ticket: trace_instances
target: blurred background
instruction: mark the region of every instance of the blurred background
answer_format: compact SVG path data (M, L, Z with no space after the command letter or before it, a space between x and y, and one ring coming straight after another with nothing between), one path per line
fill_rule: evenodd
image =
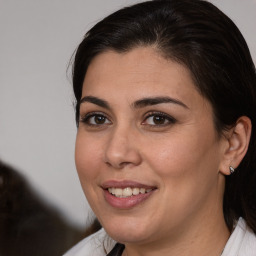
M70 228L74 235L67 245L69 246L76 242L82 235L91 218L91 213L80 186L74 163L74 148L76 132L73 98L70 74L67 70L70 58L86 31L102 18L121 7L138 2L134 0L34 0L0 0L0 160L7 165L7 169L16 175L21 183L26 183L30 191L42 205L54 212L54 216L58 216L65 228ZM210 0L215 4L236 23L246 39L255 63L256 57L256 0ZM2 171L0 178L0 189L4 184L4 178L7 172Z

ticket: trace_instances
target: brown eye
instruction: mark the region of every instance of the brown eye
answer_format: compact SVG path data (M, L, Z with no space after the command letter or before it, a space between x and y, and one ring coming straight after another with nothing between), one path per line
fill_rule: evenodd
M146 118L143 122L143 124L153 126L163 126L171 124L173 124L177 121L175 119L168 115L163 113L153 113L146 117Z
M81 123L82 122L88 125L95 126L103 125L107 124L111 124L111 121L105 116L101 114L96 114L92 113L85 116L85 117L81 119Z
M161 116L153 116L153 120L152 120L154 124L159 125L165 124L166 120L167 121L165 117Z
M97 124L104 124L106 120L106 117L98 115L96 115L91 119L94 119L94 123Z

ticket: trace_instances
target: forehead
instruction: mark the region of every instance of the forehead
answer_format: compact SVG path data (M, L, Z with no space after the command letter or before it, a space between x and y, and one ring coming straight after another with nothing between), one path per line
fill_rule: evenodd
M195 98L196 102L201 97L201 101L205 100L199 93L194 83L189 70L184 66L176 62L164 58L152 47L139 47L124 53L119 53L112 51L107 51L100 54L94 58L88 68L83 85L82 97L90 95L109 97L110 99L116 96L130 98L148 97L157 96L162 96L166 95L171 97L178 98L188 101Z

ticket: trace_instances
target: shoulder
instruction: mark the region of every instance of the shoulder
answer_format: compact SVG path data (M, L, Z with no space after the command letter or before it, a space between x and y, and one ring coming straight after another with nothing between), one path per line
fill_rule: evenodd
M226 245L225 249L223 253L223 256L241 256L239 255L246 256L255 256L256 254L256 236L252 230L248 227L245 221L241 218L238 221L236 226Z
M111 251L114 246L116 242L109 237L106 233L104 229L100 229L99 231L86 238L81 241L62 256L104 256L110 251Z

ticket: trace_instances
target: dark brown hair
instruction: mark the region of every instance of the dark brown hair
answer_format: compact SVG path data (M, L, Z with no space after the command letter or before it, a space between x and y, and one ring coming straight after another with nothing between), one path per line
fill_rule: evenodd
M178 62L187 67L190 71L197 87L201 94L211 102L214 112L214 120L217 132L221 135L223 131L234 125L240 116L247 116L251 119L253 129L248 151L242 162L233 175L226 177L226 183L223 209L226 222L231 230L234 223L240 216L244 218L249 226L256 232L256 135L255 131L256 123L256 80L255 67L245 40L236 26L230 19L211 3L200 0L160 0L140 3L117 11L96 24L86 35L76 51L73 67L73 87L76 100L76 121L79 126L79 102L81 98L83 81L88 67L92 59L97 55L109 49L119 52L126 52L135 47L154 45L163 56Z

